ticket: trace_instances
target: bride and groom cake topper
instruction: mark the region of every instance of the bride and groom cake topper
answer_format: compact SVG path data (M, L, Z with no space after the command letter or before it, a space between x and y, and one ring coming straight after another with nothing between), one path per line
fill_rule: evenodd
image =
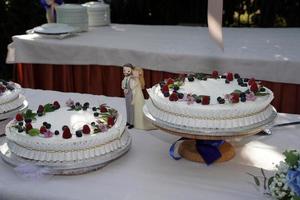
M139 67L135 67L131 64L126 64L124 65L123 66L123 70L124 78L122 82L121 86L124 92L125 99L126 105L127 121L127 125L129 129L133 128L134 127L138 129L148 130L150 129L154 129L154 128L147 120L144 116L143 112L143 108L145 101L142 90L144 89L145 85L143 69Z

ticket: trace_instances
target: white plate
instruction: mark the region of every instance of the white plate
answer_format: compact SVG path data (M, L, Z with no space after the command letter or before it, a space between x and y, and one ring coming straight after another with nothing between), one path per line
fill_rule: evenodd
M48 23L50 24L45 24L41 26L37 27L34 28L33 31L35 33L47 35L56 35L67 34L72 33L76 31L76 28L73 27L66 24L52 23Z
M40 34L36 33L39 37L43 38L54 39L62 39L74 36L77 34L69 33L65 34L53 35Z

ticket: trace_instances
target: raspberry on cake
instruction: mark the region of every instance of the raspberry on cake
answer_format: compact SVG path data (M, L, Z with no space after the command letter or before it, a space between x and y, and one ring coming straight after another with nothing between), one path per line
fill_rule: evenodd
M57 101L39 106L37 111L43 115L39 115L31 110L28 110L24 113L17 114L14 120L9 123L6 128L7 142L8 146L12 153L25 159L41 161L54 162L77 161L101 156L121 149L128 144L129 136L125 129L126 125L126 121L118 111L104 104L97 109L90 108L87 102L82 105L80 102L72 103L69 99L68 106L63 106ZM58 130L62 130L61 135ZM101 112L97 112L99 109Z
M187 126L196 129L202 128L215 129L230 129L248 126L258 123L269 118L273 112L273 108L270 104L273 98L273 92L266 87L262 87L259 82L254 79L241 78L241 75L230 72L222 75L215 71L209 76L200 73L194 74L190 74L185 78L186 80L180 82L178 90L172 92L171 88L159 85L155 85L151 88L147 89L150 97L146 104L148 110L152 116L162 122L170 124L174 124L185 127ZM167 99L165 93L171 93ZM224 83L224 78L226 79Z

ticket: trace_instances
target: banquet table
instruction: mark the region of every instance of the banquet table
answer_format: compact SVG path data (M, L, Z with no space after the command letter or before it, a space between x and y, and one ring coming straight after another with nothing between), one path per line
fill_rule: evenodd
M300 71L300 50L299 52L300 41L299 37L300 33L300 28L270 28L266 29L258 28L223 28L225 52L223 52L215 45L209 37L207 27L130 25L113 24L110 26L92 28L87 32L81 33L73 37L62 39L49 39L41 38L36 34L20 35L12 37L13 43L9 45L9 50L7 58L7 62L12 63L26 63L66 65L106 65L121 66L126 63L131 63L136 66L140 66L146 69L173 72L198 72L211 73L212 69L226 72L231 71L242 74L248 77L254 77L259 80L263 80L287 83L300 83L299 77Z
M121 65L128 63L145 68L145 78L146 88L150 87L165 78L176 77L175 73L202 72L210 74L213 70L217 70L221 73L229 72L238 73L242 76L262 80L264 85L271 89L274 93L275 99L272 103L279 112L294 113L300 114L300 81L299 77L300 71L300 38L300 28L223 28L224 36L225 51L223 52L210 40L207 27L175 26L153 26L145 25L113 24L105 27L92 28L87 32L80 33L74 36L63 39L56 39L42 38L35 34L13 36L13 41L8 47L7 62L15 64L14 80L24 87L39 89L57 90L67 92L80 92L110 96L124 96L120 86L123 77Z
M7 200L21 199L36 200L40 199L47 200L105 199L110 200L132 199L130 200L141 199L212 199L236 200L245 199L265 199L260 188L256 187L252 178L247 173L260 175L260 168L266 169L268 176L272 174L273 167L284 157L280 154L286 149L300 149L300 136L299 127L295 126L275 128L271 136L254 136L232 141L236 149L236 156L228 162L210 165L191 162L183 159L176 161L171 159L168 154L169 146L178 138L167 134L159 130L145 131L134 129L129 130L133 140L131 150L122 157L99 170L87 174L72 176L48 176L34 180L24 178L0 159L0 199ZM57 100L61 102L70 98L82 102L88 101L92 104L105 102L118 109L120 113L125 114L125 103L123 98L74 93L65 93L53 91L26 89L24 93L29 103L29 108L37 109L38 105ZM279 113L276 123L288 122L300 120L300 115ZM6 138L2 137L0 143L4 142Z

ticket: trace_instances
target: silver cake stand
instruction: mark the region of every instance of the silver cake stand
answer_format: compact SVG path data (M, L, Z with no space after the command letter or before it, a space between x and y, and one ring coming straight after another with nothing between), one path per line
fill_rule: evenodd
M23 104L19 107L15 109L8 112L7 112L0 114L0 136L4 135L5 133L5 127L6 125L11 119L12 118L18 113L24 112L28 107L28 101L26 100L24 100Z
M198 128L169 123L156 118L150 113L146 105L143 108L144 115L151 121L153 125L167 133L178 136L183 137L189 139L183 141L180 145L178 149L178 153L183 157L188 160L199 162L204 162L203 158L201 157L196 148L196 140L224 140L225 142L221 145L219 149L222 155L216 162L222 162L227 161L231 159L235 156L235 151L233 146L228 142L226 140L245 137L257 134L259 132L272 125L277 116L276 110L272 105L272 113L269 118L262 121L258 123L248 126L238 128L224 129Z
M85 159L76 161L52 162L42 161L31 160L18 156L10 151L9 147L5 142L0 148L0 155L4 162L14 167L16 167L22 164L32 164L32 165L47 169L48 174L55 175L77 175L86 173L97 170L105 166L114 160L120 157L129 151L131 144L132 139L127 130L126 129L122 135L121 141L125 141L125 144L120 148L112 152L108 153L104 155L94 157L89 159Z

